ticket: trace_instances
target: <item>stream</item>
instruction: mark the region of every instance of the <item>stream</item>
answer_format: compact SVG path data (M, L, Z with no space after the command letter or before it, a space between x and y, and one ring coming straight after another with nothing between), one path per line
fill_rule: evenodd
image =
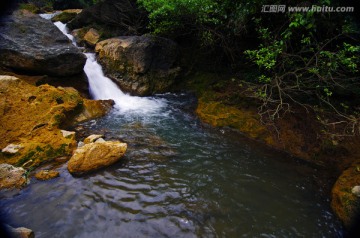
M124 93L109 79L104 76L100 66L92 53L86 53L87 61L84 69L88 77L91 95L96 99L113 99L116 103L112 112L103 118L87 122L77 126L87 134L104 134L106 140L120 140L128 143L128 150L121 162L110 167L82 177L74 177L67 172L66 165L59 166L61 177L48 181L39 181L32 179L30 185L16 194L4 193L0 194L0 215L7 220L10 225L28 227L34 231L37 238L48 237L227 237L343 237L342 226L331 211L328 195L320 189L318 182L322 170L256 143L229 129L211 127L201 123L194 114L197 99L189 94L166 94L145 98L130 96Z

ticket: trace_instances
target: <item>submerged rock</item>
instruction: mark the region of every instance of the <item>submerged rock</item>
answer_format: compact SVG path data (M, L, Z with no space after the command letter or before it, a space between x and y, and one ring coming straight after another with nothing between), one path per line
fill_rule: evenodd
M100 42L96 44L96 50L99 54L100 62L102 64L107 75L116 81L123 90L135 95L143 96L166 92L174 83L181 69L175 66L178 53L177 44L170 40L162 37L145 36L124 36L108 39Z
M82 73L86 58L80 50L71 44L68 38L50 21L43 19L39 16L23 10L21 11L16 11L10 16L4 17L0 25L0 65L8 68L40 74L46 74L56 76L67 76Z
M35 174L35 178L39 180L49 180L60 176L60 173L58 171L52 170L43 170L39 171L39 172Z
M22 168L15 167L11 165L7 164L0 164L0 189L20 188L27 184L26 174L26 171Z
M68 169L70 173L75 174L81 174L92 171L97 170L101 168L106 167L115 163L122 158L126 151L127 147L127 143L122 143L118 141L107 141L109 142L97 143L93 143L87 144L75 150L75 151L68 163Z

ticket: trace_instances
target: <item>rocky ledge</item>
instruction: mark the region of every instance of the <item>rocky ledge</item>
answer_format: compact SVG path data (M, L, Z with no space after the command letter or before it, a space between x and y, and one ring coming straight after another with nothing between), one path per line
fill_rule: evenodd
M0 78L0 146L1 150L0 157L0 163L8 164L27 169L33 169L44 163L51 162L57 158L71 155L76 146L75 133L62 130L60 128L95 118L103 116L112 109L113 101L109 100L102 101L98 101L83 99L75 89L71 88L55 87L47 85L42 85L37 87L15 77L2 75ZM2 186L0 183L0 187L7 188L10 186Z
M15 11L12 15L2 18L0 26L0 65L8 68L27 72L57 76L67 76L82 73L86 58L79 49L72 45L69 40L51 21L43 19L39 16L24 10L20 11Z
M166 92L174 84L175 80L179 74L180 68L176 67L176 63L178 52L177 44L171 40L160 37L143 35L145 36L122 36L105 40L97 43L95 49L99 55L100 62L104 67L106 74L117 82L121 89L134 95L143 96Z

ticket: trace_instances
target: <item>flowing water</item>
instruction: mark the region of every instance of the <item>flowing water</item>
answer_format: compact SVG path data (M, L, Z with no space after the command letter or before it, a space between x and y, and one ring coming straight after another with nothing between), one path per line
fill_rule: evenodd
M88 59L85 67L93 97L99 99L113 99L116 103L114 110L106 117L88 122L78 126L88 133L102 133L107 140L119 139L128 143L128 151L120 163L84 177L73 177L67 172L65 164L58 169L61 173L61 177L48 181L42 182L32 179L31 184L15 196L4 193L0 196L1 216L7 219L10 225L28 227L34 230L37 237L210 237L342 237L342 227L330 210L329 201L317 184L318 177L323 171L283 155L244 138L237 133L227 129L216 129L202 124L193 113L195 98L187 94L167 94L149 98L132 97L123 93L109 79L104 76L93 54L86 54Z

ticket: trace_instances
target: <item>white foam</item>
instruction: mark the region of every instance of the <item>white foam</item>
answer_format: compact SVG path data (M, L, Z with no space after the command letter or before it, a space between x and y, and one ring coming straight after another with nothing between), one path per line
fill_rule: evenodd
M87 76L89 83L89 87L90 93L94 99L103 100L111 99L115 101L115 107L119 113L146 114L156 113L167 104L164 99L160 99L140 97L133 96L123 93L117 85L110 79L104 75L101 65L96 61L95 53L85 53L87 60L85 65L84 70ZM73 36L69 34L66 25L60 22L53 23L72 41L76 47L76 43Z

